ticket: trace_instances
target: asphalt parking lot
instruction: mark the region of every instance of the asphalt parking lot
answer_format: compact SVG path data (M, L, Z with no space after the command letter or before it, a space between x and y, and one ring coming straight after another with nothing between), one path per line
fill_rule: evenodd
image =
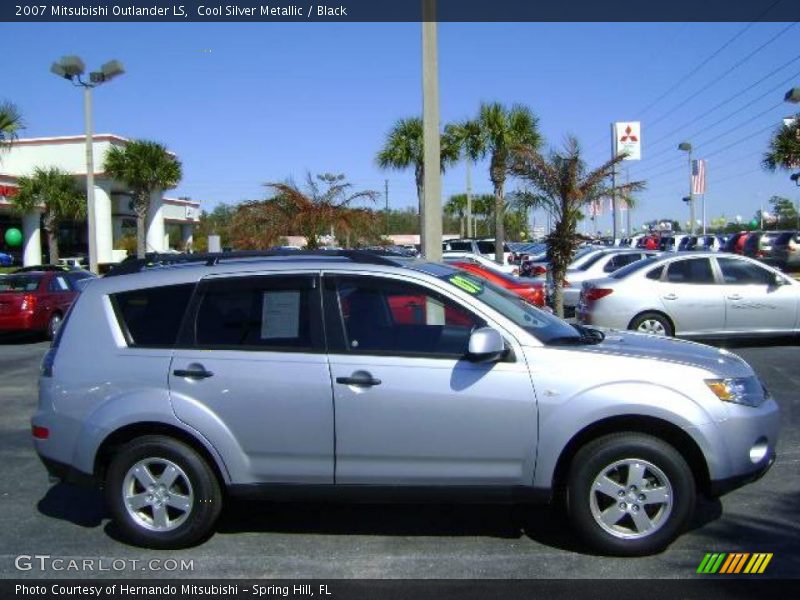
M34 340L0 339L0 546L0 577L115 577L374 578L691 578L706 552L774 552L766 576L800 577L800 345L792 339L729 346L753 365L781 405L783 425L776 464L762 480L715 501L701 502L692 529L661 555L638 559L591 556L576 542L560 513L545 507L423 505L259 504L241 502L226 509L214 536L202 546L183 551L158 552L134 548L119 542L97 492L62 485L50 486L30 442L29 417L35 406L37 367L48 345ZM18 571L14 559L20 555L44 555L66 559L140 560L137 565L120 572ZM147 571L141 565L152 559L192 560L192 571Z

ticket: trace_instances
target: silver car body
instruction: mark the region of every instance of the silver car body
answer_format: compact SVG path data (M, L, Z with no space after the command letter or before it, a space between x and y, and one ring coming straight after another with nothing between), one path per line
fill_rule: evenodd
M447 251L442 254L443 260L462 260L475 263L487 268L509 275L517 275L519 271L519 266L508 264L501 265L484 255L470 252Z
M730 336L762 334L791 334L800 332L800 283L772 268L749 258L725 253L701 252L685 252L658 259L626 275L622 271L616 276L585 282L581 294L577 314L580 321L587 324L624 330L630 328L636 318L645 313L659 313L668 318L676 335L690 337ZM670 280L670 268L676 268L685 261L699 258L710 261L713 279L702 284ZM742 284L725 281L720 267L729 262L762 270L766 284ZM593 302L583 300L591 288L611 290L607 295Z
M49 431L48 439L35 439L36 450L47 464L65 466L72 474L96 476L101 449L127 431L170 431L201 446L226 486L261 484L344 484L514 487L550 493L559 461L575 438L600 423L659 423L684 435L699 452L698 470L705 472L712 488L726 489L725 481L752 479L771 465L778 434L778 406L768 395L755 407L720 401L703 381L710 378L754 377L752 368L733 353L692 343L629 333L611 334L600 344L581 346L545 345L511 318L433 274L450 268L426 263L398 266L355 264L334 257L310 260L289 258L233 261L212 266L177 266L91 281L75 304L52 358L52 374L40 377L39 404L31 423ZM411 283L445 298L477 316L502 335L510 351L508 360L489 363L420 356L381 356L353 353L294 353L133 347L127 343L109 295L131 290L184 283L235 281L238 277L309 273L322 280L331 275L377 277ZM381 386L365 388L336 382L362 370L381 380ZM193 381L174 373L199 364L215 376ZM769 450L751 461L751 448L766 443ZM532 319L552 318L530 308Z

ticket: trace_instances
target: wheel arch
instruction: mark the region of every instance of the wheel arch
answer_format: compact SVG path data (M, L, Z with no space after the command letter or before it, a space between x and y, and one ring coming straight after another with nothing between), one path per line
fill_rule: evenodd
M117 429L105 437L98 448L95 456L93 474L96 480L102 484L104 482L107 469L114 454L117 449L136 438L151 435L160 435L174 439L184 443L197 452L207 463L216 477L221 489L226 489L226 480L223 471L217 460L203 443L190 433L178 427L161 422L140 422L126 425Z
M639 318L647 314L653 314L658 315L664 318L669 323L672 330L673 337L677 332L675 323L671 316L665 312L661 310L655 309L646 309L648 310L643 310L634 315L630 320L627 326L627 330L632 330L633 323Z
M709 495L711 489L709 467L701 449L694 439L680 427L660 418L642 415L628 415L610 417L588 425L573 436L562 450L553 473L552 485L557 494L561 495L566 487L570 466L577 452L588 443L608 434L629 432L650 435L670 444L685 460L692 473L699 491Z

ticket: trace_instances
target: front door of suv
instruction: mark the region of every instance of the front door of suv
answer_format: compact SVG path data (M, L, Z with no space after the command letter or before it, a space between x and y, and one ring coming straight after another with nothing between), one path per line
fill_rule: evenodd
M184 402L174 402L176 413L180 419L202 432L206 423L215 420L230 431L249 466L249 478L254 482L333 483L333 409L330 376L323 343L318 274L306 274L215 277L201 281L190 308L174 354L169 376L171 395L183 397Z
M325 275L324 291L325 313L336 413L336 484L441 485L523 485L532 482L537 436L537 406L529 372L521 355L496 363L472 363L464 358L471 330L486 324L485 320L458 302L422 284L379 276Z

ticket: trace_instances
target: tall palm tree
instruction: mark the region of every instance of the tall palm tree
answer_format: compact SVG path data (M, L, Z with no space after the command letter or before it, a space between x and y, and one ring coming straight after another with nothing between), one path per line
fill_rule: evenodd
M465 220L467 204L467 198L466 194L458 194L450 197L444 206L444 213L451 217L459 218L459 234L463 239L465 228Z
M535 150L542 144L542 138L538 129L538 119L527 106L514 104L509 108L500 103L481 103L477 119L456 125L451 131L460 142L460 147L470 160L478 160L490 156L489 175L494 188L495 206L494 212L495 224L495 260L503 263L505 234L504 229L504 188L509 165L511 150L518 146L525 146Z
M397 120L387 135L382 149L378 152L376 159L380 168L387 169L404 170L413 166L417 192L420 217L423 213L424 191L424 148L423 121L419 116ZM440 162L442 172L458 159L459 151L458 141L448 134L441 135L440 152Z
M774 171L778 169L787 170L800 169L800 115L799 113L789 125L783 125L774 135L770 141L769 147L762 160L762 166L769 171Z
M608 185L614 167L627 156L623 153L590 172L582 158L580 146L574 137L569 137L562 151L551 150L546 158L533 148L521 146L514 149L509 172L529 184L531 189L519 199L532 207L544 207L552 213L555 219L555 227L547 238L547 258L550 263L554 290L554 309L559 316L563 316L563 283L568 265L571 261L578 244L577 223L582 217L582 210L588 203L612 195ZM644 182L638 181L616 186L617 193L629 198L631 192L644 189Z
M18 133L24 126L21 113L17 106L10 102L5 101L0 104L0 150L6 150L17 139Z
M50 263L57 264L59 257L58 234L60 223L66 220L77 220L85 217L87 204L85 194L81 192L73 176L56 168L43 169L37 167L32 175L20 177L18 181L18 193L10 198L18 212L25 214L43 207L43 224L47 237Z
M272 206L283 218L288 233L297 231L306 237L308 250L319 248L319 237L332 228L342 234L346 234L358 228L364 221L363 208L355 208L351 206L356 200L363 199L373 201L378 197L378 192L370 190L351 192L352 184L346 182L344 175L324 174L314 177L308 172L305 192L292 182L280 183L267 183L276 193Z
M151 195L155 192L175 188L182 178L182 163L160 143L144 140L133 140L123 147L112 146L106 155L103 170L111 177L125 183L130 190L133 198L133 206L137 220L137 258L144 258L146 250L145 243L145 226L149 212Z
M491 194L480 194L472 197L472 207L473 217L481 217L484 227L485 235L489 236L492 230L491 223L495 210L495 196ZM475 223L475 235L479 236L479 222L476 218Z

